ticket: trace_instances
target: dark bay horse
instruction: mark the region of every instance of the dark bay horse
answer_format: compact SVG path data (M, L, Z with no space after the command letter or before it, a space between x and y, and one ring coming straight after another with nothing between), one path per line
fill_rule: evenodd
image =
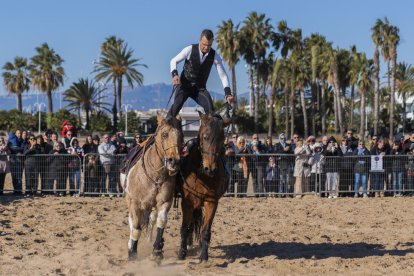
M137 245L142 231L151 227L156 219L157 229L157 235L153 247L152 257L158 262L163 258L163 250L164 243L163 234L167 221L167 215L172 203L174 191L176 183L176 175L179 171L180 165L181 150L183 143L183 136L181 124L181 120L174 118L167 120L158 115L158 126L155 135L155 142L151 145L144 145L143 155L139 161L131 168L127 174L121 174L121 180L123 184L129 212L130 237L128 245L128 256L129 260L133 260L137 258ZM151 216L154 221L150 221L150 214L152 212L156 212L157 217Z
M201 123L196 144L182 161L180 173L177 177L177 184L182 196L182 208L183 218L181 230L181 241L178 254L178 258L182 260L186 259L188 240L192 240L193 231L196 239L200 241L201 246L200 261L208 261L208 248L211 236L211 229L213 220L218 206L218 202L227 189L228 177L223 159L224 155L223 145L224 139L224 128L231 123L231 119L223 119L216 115L204 115L200 113Z

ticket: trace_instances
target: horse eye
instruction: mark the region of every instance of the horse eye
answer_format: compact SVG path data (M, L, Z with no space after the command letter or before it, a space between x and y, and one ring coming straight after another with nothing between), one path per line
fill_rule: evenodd
M168 138L168 134L169 133L165 132L163 133L162 133L161 137L164 139Z
M206 136L205 134L203 137L204 140L207 140L208 138L207 134Z

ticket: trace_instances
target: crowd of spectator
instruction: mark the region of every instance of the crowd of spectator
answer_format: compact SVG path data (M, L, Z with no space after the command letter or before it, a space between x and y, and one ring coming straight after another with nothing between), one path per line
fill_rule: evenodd
M142 136L138 133L132 142L128 144L122 131L114 135L104 134L101 139L98 135L88 135L82 144L76 135L76 130L66 120L62 125L61 140L57 131L47 131L41 135L36 136L27 131L17 130L8 134L8 140L0 136L0 195L3 195L6 176L10 172L14 195L21 195L50 194L79 196L82 171L84 176L84 190L97 194L110 193L108 194L123 193L119 180L119 167L124 156L133 147L137 144L143 142ZM23 189L23 179L25 183L25 189Z
M414 133L405 140L403 136L390 143L386 137L372 135L369 142L357 139L353 134L353 130L348 130L339 141L334 137L323 136L318 142L312 135L304 139L295 133L289 143L286 134L281 133L276 142L272 144L272 137L266 137L262 143L257 133L253 134L249 142L245 137L232 134L225 142L226 154L231 173L228 193L245 196L250 175L253 183L253 193L257 196L263 196L267 195L283 197L288 196L302 197L305 193L316 193L328 198L334 198L341 196L367 197L371 196L380 197L389 195L393 196L412 195L414 191ZM381 167L373 169L371 157L375 157L374 162L381 163Z
M338 142L335 137L322 136L319 141L312 135L304 139L295 133L289 141L287 135L281 133L273 144L272 137L265 137L262 141L257 133L253 134L250 140L243 136L234 133L226 138L224 147L230 179L227 193L241 196L246 196L249 179L251 179L255 196L301 197L308 193L315 193L328 198L343 196L365 197L372 196L380 197L388 195L397 196L414 194L414 133L406 139L399 139L390 143L387 138L373 135L368 143L353 137L353 130L348 130ZM61 136L53 130L36 136L26 131L17 130L8 134L8 140L0 136L0 196L3 192L6 176L10 172L14 194L19 195L50 194L79 196L80 191L96 194L122 194L119 176L120 166L125 155L137 144L143 142L143 138L139 133L135 136L133 142L128 144L122 132L116 134L90 135L80 141L76 136L76 129L71 126L69 122L63 122ZM378 170L371 170L371 156L382 157L382 167ZM82 176L84 186L80 187ZM23 190L23 178L26 184Z

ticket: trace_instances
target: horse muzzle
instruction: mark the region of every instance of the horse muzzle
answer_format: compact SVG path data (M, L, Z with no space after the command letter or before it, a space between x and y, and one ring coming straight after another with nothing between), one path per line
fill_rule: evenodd
M166 159L165 160L165 166L168 171L169 171L169 175L172 176L178 173L178 172L180 168L180 161L175 159L176 158L168 158Z
M214 168L210 168L206 166L202 168L202 170L205 175L209 177L213 177L215 173L216 169Z

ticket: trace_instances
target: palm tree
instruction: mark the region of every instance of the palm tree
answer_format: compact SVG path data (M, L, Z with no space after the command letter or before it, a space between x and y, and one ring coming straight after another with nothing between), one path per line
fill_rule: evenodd
M97 81L104 80L107 82L112 82L114 87L114 102L112 110L113 114L113 123L114 131L117 130L118 125L117 110L121 111L122 99L122 86L124 76L130 88L134 88L134 84L140 86L143 82L143 74L136 69L141 66L147 68L147 65L139 63L141 59L133 58L133 50L128 48L128 45L121 40L116 40L115 45L112 43L112 36L104 42L101 48L102 49L101 56L95 67L94 71L96 74L95 78Z
M360 139L364 140L365 138L365 102L365 93L370 89L372 82L371 78L372 76L373 70L372 66L373 62L372 60L367 59L365 53L360 54L360 58L359 62L360 66L358 82L358 89L360 96L360 114L361 118L360 123L360 134L359 132Z
M58 89L61 85L65 84L63 79L65 74L62 64L64 61L53 49L49 47L48 43L43 43L41 46L36 48L37 54L31 58L31 64L29 65L31 81L33 87L47 94L48 104L48 112L47 127L50 128L53 111L52 92Z
M234 108L233 112L237 112L237 91L236 80L235 67L239 60L239 53L240 49L239 38L239 34L238 27L239 29L239 24L235 26L234 25L231 19L227 21L222 21L222 24L218 26L217 39L216 37L217 47L220 52L222 57L229 67L231 72L232 84L232 90L234 98L234 102L233 107Z
M402 62L404 63L399 63L396 72L396 86L398 95L402 98L403 110L403 130L405 130L406 116L406 99L414 95L414 68L410 65L406 63Z
M81 109L85 110L86 118L86 122L85 129L90 131L90 114L96 107L98 110L102 109L109 110L105 105L109 105L103 101L104 97L101 92L106 88L97 88L94 82L87 79L80 78L78 82L74 82L63 94L66 101L70 103L67 106L70 111L75 110L78 112L79 122L81 122Z
M283 69L282 72L284 101L285 111L285 133L287 134L289 131L289 113L292 119L291 124L291 131L293 134L294 128L294 85L294 81L290 80L293 78L289 63L287 62L287 58L290 52L297 50L301 43L302 38L301 29L297 29L293 30L289 28L286 21L284 19L278 23L277 28L277 32L274 32L272 37L273 45L277 52L280 47L280 51L282 58ZM291 83L293 83L293 88L291 87ZM291 92L289 97L289 88Z
M395 26L391 26L391 29L390 34L388 37L388 42L390 46L391 69L391 88L390 92L391 96L390 122L390 139L392 140L394 136L394 116L395 102L396 80L397 58L397 46L399 43L400 38L399 35L399 28Z
M384 23L381 19L377 19L375 25L371 28L372 34L371 36L375 46L374 55L373 62L374 60L374 69L373 67L374 73L374 91L375 95L374 108L374 119L373 123L374 127L374 134L378 134L379 111L379 91L380 85L379 74L380 70L379 55L379 49L383 44L383 29Z
M5 70L2 75L3 77L5 89L10 93L16 94L17 98L17 110L22 113L22 93L29 90L30 86L30 80L28 76L27 69L27 59L22 57L15 57L14 63L8 62L3 66L3 70Z
M243 41L248 40L253 54L253 63L255 67L255 73L256 89L254 97L254 116L255 128L259 127L258 126L258 113L259 91L259 83L260 79L259 72L259 64L263 63L266 55L266 51L269 46L269 40L271 36L272 27L269 22L270 22L270 18L266 18L265 14L258 15L257 12L251 12L248 17L244 21L244 25L241 30L243 39Z

